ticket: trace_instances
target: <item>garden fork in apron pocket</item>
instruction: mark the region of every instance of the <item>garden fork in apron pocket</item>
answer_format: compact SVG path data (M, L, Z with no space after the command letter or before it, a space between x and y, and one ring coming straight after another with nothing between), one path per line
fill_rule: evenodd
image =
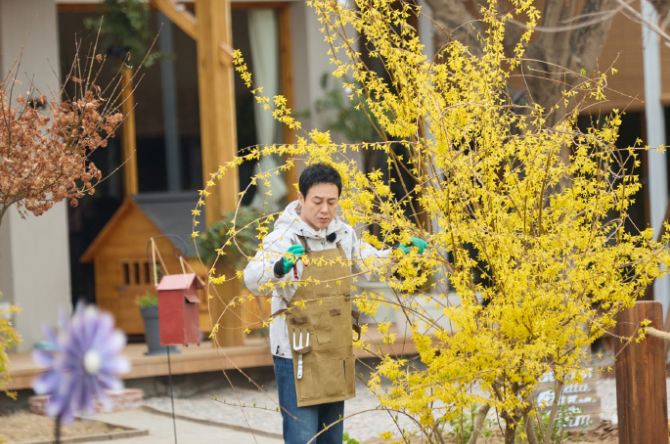
M298 355L298 360L296 376L297 379L302 379L303 367L303 354L309 353L312 349L309 344L310 340L310 336L309 329L305 327L306 338L304 348L303 345L303 329L299 327L299 338L296 342L296 330L297 329L293 328L293 349Z

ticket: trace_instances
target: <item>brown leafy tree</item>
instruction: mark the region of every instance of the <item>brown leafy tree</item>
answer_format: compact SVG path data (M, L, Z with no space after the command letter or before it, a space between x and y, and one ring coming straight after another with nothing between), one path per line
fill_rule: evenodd
M25 94L14 94L22 86L17 77L20 58L0 85L0 225L4 215L12 205L16 205L24 218L29 212L38 217L58 202L68 199L73 206L85 195L95 193L95 183L102 179L102 173L89 159L90 154L100 147L104 148L123 118L119 110L117 83L103 89L95 83L105 60L102 54L87 58L82 67L77 57L59 92L51 99L31 85ZM72 96L66 97L66 88L70 82L74 84Z

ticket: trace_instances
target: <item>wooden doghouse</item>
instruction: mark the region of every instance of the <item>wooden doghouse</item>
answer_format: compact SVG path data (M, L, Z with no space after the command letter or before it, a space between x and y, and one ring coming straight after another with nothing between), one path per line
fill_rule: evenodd
M190 234L192 230L192 217L191 212L196 206L198 198L197 193L146 193L127 197L122 205L81 257L81 263L94 262L96 298L97 305L102 309L110 311L116 317L116 325L127 334L143 334L144 330L140 310L135 304L135 297L148 291L155 292L154 280L150 260L147 256L147 245L151 237L171 234L180 236L187 244L189 252L193 255L194 249ZM182 273L182 268L174 252L185 247L175 238L161 238L156 240L156 246L164 260L169 273L174 274ZM206 332L211 330L204 292L199 291L199 316L201 329ZM195 269L199 275L207 274L203 266Z
M158 308L160 324L160 341L163 346L177 345L200 344L199 315L198 311L199 305L198 290L204 288L195 273L164 275L157 287L158 301Z

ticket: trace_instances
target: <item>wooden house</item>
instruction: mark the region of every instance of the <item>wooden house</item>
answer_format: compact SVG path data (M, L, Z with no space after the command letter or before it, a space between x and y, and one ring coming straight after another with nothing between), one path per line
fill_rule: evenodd
M132 195L127 196L122 205L87 249L80 259L81 263L94 262L96 301L99 307L114 314L118 326L127 334L143 334L144 330L139 308L135 304L135 297L148 291L155 292L150 243L151 237L172 235L178 237L163 237L156 239L157 248L164 261L167 273L176 274L183 272L178 256L194 254L194 246L190 234L192 221L191 210L195 208L198 200L197 192L190 193L152 193ZM211 330L204 292L199 291L200 301L200 326L203 331ZM200 267L196 272L206 275L205 267Z

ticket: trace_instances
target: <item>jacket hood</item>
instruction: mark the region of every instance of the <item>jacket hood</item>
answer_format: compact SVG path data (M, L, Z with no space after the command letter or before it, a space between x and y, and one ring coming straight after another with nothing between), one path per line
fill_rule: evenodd
M286 230L288 233L300 235L311 238L316 238L321 239L332 233L336 233L346 227L337 214L325 230L315 230L300 218L298 211L299 202L297 200L288 204L284 211L279 217L275 223L275 231Z

